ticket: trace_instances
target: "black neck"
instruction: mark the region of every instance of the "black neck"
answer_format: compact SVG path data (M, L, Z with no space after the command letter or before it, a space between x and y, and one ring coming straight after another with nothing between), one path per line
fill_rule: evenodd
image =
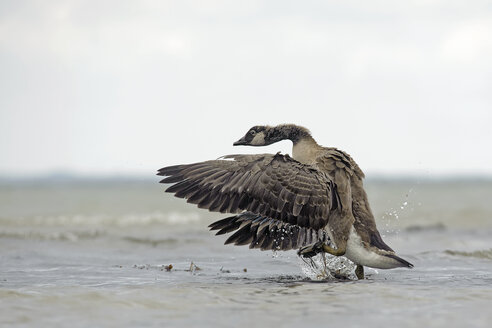
M282 125L271 128L268 132L268 137L271 141L275 142L283 140L291 140L295 144L301 140L307 138L312 138L308 130L304 128L294 125Z

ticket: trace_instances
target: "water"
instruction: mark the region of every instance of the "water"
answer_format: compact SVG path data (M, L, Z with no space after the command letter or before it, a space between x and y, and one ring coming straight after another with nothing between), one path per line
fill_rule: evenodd
M367 189L379 229L385 240L400 255L414 264L415 269L374 270L366 268L366 280L317 280L293 251L273 253L222 244L226 236L215 237L205 226L224 215L203 211L163 193L163 187L152 181L108 181L4 182L0 187L0 326L38 327L42 326L101 327L129 326L162 327L200 326L207 327L285 326L376 327L391 325L402 327L488 327L492 319L492 215L492 182L466 181L368 181Z

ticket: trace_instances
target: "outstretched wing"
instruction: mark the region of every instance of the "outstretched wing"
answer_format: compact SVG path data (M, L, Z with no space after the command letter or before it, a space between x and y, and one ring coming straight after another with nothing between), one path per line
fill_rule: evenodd
M326 226L331 212L340 206L339 198L334 184L329 176L314 167L302 164L296 161L287 155L273 154L250 155L230 155L218 160L207 161L193 164L164 167L158 171L158 175L167 176L160 183L175 183L165 191L175 193L175 197L184 198L189 202L212 211L235 213L245 210L260 215L303 227L315 229L320 229Z

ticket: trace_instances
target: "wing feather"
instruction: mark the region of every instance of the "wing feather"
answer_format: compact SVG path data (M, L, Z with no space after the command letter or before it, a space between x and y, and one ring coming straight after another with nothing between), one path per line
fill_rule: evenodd
M325 227L328 222L331 212L337 209L338 205L337 201L338 197L335 185L329 176L314 167L297 162L287 155L275 154L263 154L259 155L229 155L223 159L202 162L193 164L171 166L160 169L157 174L165 177L161 183L175 183L167 188L166 192L174 193L176 197L183 198L199 207L220 212L237 213L243 211L248 211L287 223L317 230ZM270 229L268 238L256 239L261 248L267 247L277 237L274 233L275 229ZM279 246L283 247L292 247L301 240L294 241ZM257 230L261 232L264 227L260 225ZM301 236L301 231L295 235Z

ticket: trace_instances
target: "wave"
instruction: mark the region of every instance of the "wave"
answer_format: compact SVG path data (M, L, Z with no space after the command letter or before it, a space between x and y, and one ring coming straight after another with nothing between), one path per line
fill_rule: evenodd
M141 244L150 245L154 247L161 245L165 245L176 244L180 242L178 239L174 238L168 238L158 239L146 238L127 236L126 236L122 238L126 241L133 243Z
M27 240L40 240L63 241L71 241L90 240L105 236L107 233L100 231L95 231L52 231L48 232L36 231L4 231L0 232L0 238L18 239Z
M447 228L445 224L441 222L437 222L437 223L425 225L410 225L404 229L408 232L428 232L433 231L431 232L445 231Z
M82 214L68 215L42 216L20 217L14 217L0 218L0 228L9 226L20 227L26 226L27 227L41 227L45 226L49 227L58 226L114 226L118 227L137 226L145 226L157 224L172 225L183 225L196 223L201 220L201 216L195 212L153 212L149 213L136 213L120 215L108 215L102 214L86 215Z
M487 259L491 259L492 261L492 247L491 249L485 250L479 250L471 252L458 251L448 250L444 251L444 253L449 255L456 256L471 257L476 258Z
M183 243L189 244L192 243L200 243L201 241L195 238L163 238L143 237L123 235L120 233L113 233L109 231L101 230L73 230L53 231L53 229L45 229L25 231L19 231L0 231L0 239L16 239L25 240L48 241L75 242L87 240L105 239L109 242L112 242L121 240L128 243L148 245L155 247L163 245L173 245ZM152 231L149 228L147 232Z

